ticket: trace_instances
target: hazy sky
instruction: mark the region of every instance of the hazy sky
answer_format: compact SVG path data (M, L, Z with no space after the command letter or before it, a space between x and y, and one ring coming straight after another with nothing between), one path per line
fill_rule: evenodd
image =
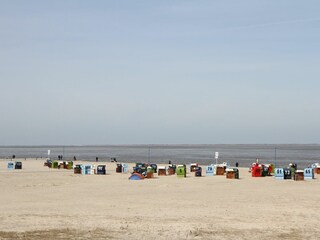
M267 0L149 1L97 1L62 0L58 1L30 1L0 0L0 75L1 83L0 106L0 145L70 144L211 143L320 143L320 58L320 2L316 0Z

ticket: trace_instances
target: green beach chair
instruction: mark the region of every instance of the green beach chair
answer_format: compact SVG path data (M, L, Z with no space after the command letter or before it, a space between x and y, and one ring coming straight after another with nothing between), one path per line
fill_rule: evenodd
M186 177L186 165L178 165L176 168L177 177L184 178Z
M67 164L67 169L73 169L73 162L71 161L70 160Z
M59 161L53 161L52 164L52 168L58 168L59 163L57 162Z

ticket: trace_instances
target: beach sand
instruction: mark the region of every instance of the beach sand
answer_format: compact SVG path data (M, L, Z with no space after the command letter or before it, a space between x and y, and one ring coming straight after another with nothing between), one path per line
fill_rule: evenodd
M107 165L107 175L82 175L74 174L72 170L49 169L43 166L44 160L26 159L21 160L23 164L23 170L6 170L8 160L2 159L0 163L0 239L136 239L320 239L320 216L318 212L320 200L320 174L318 179L307 181L277 180L273 177L252 178L247 168L240 168L240 180L227 179L223 176L204 177L196 177L188 171L187 178L180 179L175 176L161 176L141 181L128 181L129 174L115 173L116 163L98 163ZM129 164L130 171L134 164Z

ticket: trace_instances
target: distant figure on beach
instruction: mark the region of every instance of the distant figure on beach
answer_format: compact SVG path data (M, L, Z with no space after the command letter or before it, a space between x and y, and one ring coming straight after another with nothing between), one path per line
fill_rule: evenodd
M257 157L256 159L256 164L260 163L259 162L259 159Z
M73 157L74 161L76 161L76 156Z
M58 156L58 160L61 160L61 158L59 154Z
M171 164L171 160L169 160L168 164Z
M96 162L98 162L98 157L96 157Z
M12 159L15 159L15 155L14 156L13 154Z
M237 161L235 165L236 165L237 168L239 165L239 163Z
M117 162L116 158L111 158L111 162Z

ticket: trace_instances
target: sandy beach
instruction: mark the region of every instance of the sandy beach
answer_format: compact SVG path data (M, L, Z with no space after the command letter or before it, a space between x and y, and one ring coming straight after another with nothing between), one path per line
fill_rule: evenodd
M0 239L147 239L304 239L319 239L320 233L320 215L317 211L320 200L320 182L319 178L309 181L277 180L273 177L252 178L247 168L240 168L240 180L227 179L223 176L206 177L203 170L203 177L196 177L188 171L187 178L180 179L175 176L161 176L140 181L128 181L130 174L115 173L116 164L99 162L107 165L107 175L74 175L73 170L57 169L51 169L43 166L44 160L22 159L23 170L7 170L7 160L3 159L0 162ZM134 164L129 164L130 171Z

